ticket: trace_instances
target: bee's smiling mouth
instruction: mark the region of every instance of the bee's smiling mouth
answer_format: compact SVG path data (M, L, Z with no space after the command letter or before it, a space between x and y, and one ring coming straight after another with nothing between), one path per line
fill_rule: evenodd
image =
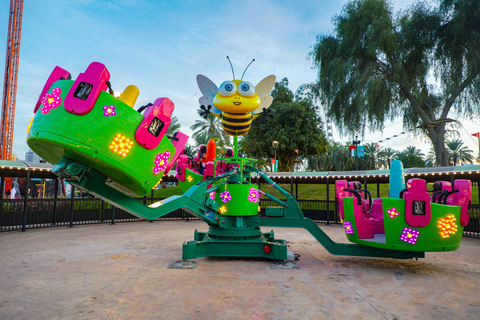
M241 103L242 102L233 102L234 105L239 106Z

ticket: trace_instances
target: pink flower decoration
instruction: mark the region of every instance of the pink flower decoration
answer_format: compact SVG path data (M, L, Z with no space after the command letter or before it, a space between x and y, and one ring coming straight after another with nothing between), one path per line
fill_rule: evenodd
M252 187L249 191L248 200L254 203L256 203L260 202L260 198L259 191L257 189L253 188Z
M220 194L220 196L222 200L222 202L226 203L232 199L232 198L229 191L227 189L226 191Z
M158 154L155 159L155 166L153 169L153 173L155 174L159 174L165 170L166 170L167 167L169 162L168 160L170 156L170 152L168 150L163 153Z
M215 192L213 192L215 191L211 192L210 191L209 196L211 200L215 200Z
M41 111L43 114L47 114L50 110L52 108L57 108L60 104L62 100L60 96L61 90L61 89L57 87L52 90L52 93L48 93L43 97L42 101L43 107L41 107Z
M104 114L106 117L110 116L114 116L116 115L115 106L113 105L108 105L110 106L105 106L103 107L104 113Z

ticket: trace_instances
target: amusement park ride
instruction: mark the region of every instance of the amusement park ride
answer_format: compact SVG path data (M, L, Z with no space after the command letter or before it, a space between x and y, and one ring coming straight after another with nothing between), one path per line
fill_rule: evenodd
M110 73L102 63L94 62L73 81L69 72L59 67L55 68L48 79L34 109L35 116L27 140L32 150L54 166L53 172L76 187L89 192L138 217L153 220L180 208L209 224L208 232L195 231L193 240L183 243L183 260L207 256L236 257L261 257L276 260L285 260L292 255L287 252L287 241L274 237L274 232L262 232L261 227L305 228L330 253L336 255L382 257L404 259L424 257L426 251L450 251L459 247L464 226L468 223L471 198L471 184L469 180L457 180L453 183L439 181L434 186L434 191L429 192L423 179L411 179L405 184L402 165L398 161L391 170L389 198L371 199L358 181L336 180L336 196L347 239L353 243L335 243L311 220L306 218L293 195L279 186L266 175L254 166L255 160L238 156L238 136L246 134L254 117L265 115L273 99L269 94L275 82L275 76L268 76L256 86L244 80L225 81L218 87L204 75L197 76L198 85L203 95L199 100L205 115L211 113L221 118L224 130L234 138L234 148L227 151L224 157L216 157L214 140L201 147L195 158L182 152L188 137L179 131L172 138L166 135L174 105L168 98L157 98L153 104L138 110L133 109L139 90L134 86L129 86L118 98L108 93ZM169 171L175 163L180 187L184 193L147 206L131 197L145 195L160 181L164 173ZM262 192L251 179L258 176L273 186L287 200L281 200L270 194ZM261 193L279 206L267 207L264 214L260 214Z

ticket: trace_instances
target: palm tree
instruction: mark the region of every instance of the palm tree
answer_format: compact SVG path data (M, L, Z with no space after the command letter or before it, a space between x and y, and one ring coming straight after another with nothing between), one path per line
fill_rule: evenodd
M365 153L364 157L362 161L362 168L366 170L376 169L376 165L378 161L378 149L376 144L372 143L365 145Z
M381 148L379 152L378 153L378 162L379 166L389 170L391 162L393 160L395 155L398 152L392 148L388 147L389 148Z
M473 151L467 148L469 147L462 145L465 143L459 139L455 139L453 140L445 142L447 149L447 154L450 164L453 164L453 166L456 166L458 161L458 164L468 163L472 163L474 159Z
M217 137L221 143L225 143L226 140L228 140L228 137L223 129L220 119L209 113L206 118L202 118L201 120L196 120L194 124L190 128L193 132L192 137L197 140L196 135L206 135L201 138L199 137L201 140L206 137L208 142L209 139ZM198 113L203 112L199 108Z
M414 146L409 146L403 151L407 154L410 154L419 157L423 159L423 158L425 155L422 151Z
M167 131L167 135L172 135L177 131L180 129L181 125L179 122L177 117L176 116L172 116L174 117L171 117L171 121L170 126L169 126Z
M425 166L427 167L431 167L436 166L436 158L435 151L433 147L431 147L428 154L427 155L425 159Z

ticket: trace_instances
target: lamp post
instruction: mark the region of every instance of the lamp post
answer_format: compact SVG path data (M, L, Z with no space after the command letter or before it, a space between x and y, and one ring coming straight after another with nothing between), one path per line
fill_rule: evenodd
M274 170L272 171L276 172L277 171L276 152L279 142L277 141L272 141L272 145L274 149L274 161L275 159Z
M355 157L356 167L356 171L358 171L358 145L360 144L360 140L359 142L358 137L359 133L357 132L354 133L355 136L355 140L353 142L355 146Z
M275 162L274 167L274 172L278 171L277 170L277 167L276 152L279 142L277 141L272 141L272 145L274 149L274 158ZM274 187L274 196L276 196L276 190Z

